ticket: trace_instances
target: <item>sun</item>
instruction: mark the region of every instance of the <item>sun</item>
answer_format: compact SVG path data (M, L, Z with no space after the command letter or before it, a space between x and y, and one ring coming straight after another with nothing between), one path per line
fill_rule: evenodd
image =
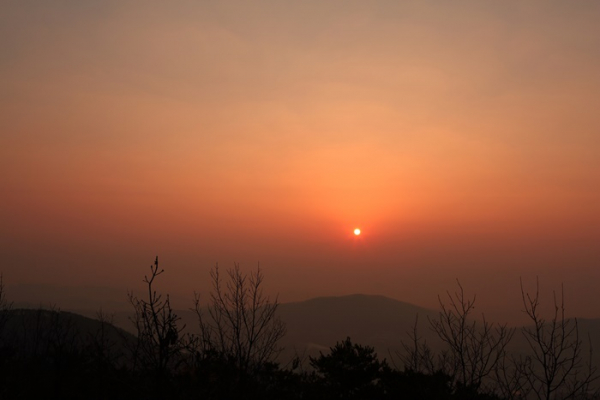
M361 230L358 228L357 228L353 230L354 234L355 235L357 236L361 234Z

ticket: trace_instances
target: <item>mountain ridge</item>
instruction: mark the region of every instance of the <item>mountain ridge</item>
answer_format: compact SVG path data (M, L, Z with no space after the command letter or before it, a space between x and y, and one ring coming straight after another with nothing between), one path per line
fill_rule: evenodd
M286 334L279 343L284 349L278 359L285 364L297 354L303 357L316 356L321 352L325 353L338 342L350 337L353 342L374 347L381 357L394 354L404 348L402 343L411 343L410 335L416 325L418 336L427 342L433 350L440 350L442 345L440 340L430 328L429 319L438 317L439 311L425 308L381 295L355 293L348 295L315 297L306 300L278 304L278 315L286 325ZM586 338L590 335L592 348L600 348L600 318L577 318L579 328L584 347L588 346ZM173 311L181 317L181 323L186 325L187 332L198 333L198 323L196 314L189 309L177 309ZM131 319L132 312L120 311L113 314L115 326L134 334ZM521 326L517 326L515 336L510 347L516 351L522 350L526 344L520 332ZM96 319L97 311L84 312L66 309L59 311L77 314L87 318ZM594 356L594 363L600 366L600 353L596 352Z

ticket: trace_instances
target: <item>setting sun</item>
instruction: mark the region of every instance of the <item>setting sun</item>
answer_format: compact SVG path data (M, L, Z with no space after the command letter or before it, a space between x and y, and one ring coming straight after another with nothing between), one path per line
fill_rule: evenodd
M357 229L354 229L354 235L358 236L359 235L361 234L361 230L359 228L355 228Z

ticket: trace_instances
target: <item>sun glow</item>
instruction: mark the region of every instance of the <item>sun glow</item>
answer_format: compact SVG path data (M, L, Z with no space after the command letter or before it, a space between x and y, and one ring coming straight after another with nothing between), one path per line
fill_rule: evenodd
M361 230L359 228L355 228L357 229L354 229L354 235L358 236L359 235L361 234Z

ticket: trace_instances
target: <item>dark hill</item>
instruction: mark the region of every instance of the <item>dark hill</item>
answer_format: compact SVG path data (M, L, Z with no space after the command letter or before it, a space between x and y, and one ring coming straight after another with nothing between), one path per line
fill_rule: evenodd
M349 336L354 342L375 347L381 356L386 356L388 349L398 349L401 345L401 340L407 341L406 332L412 330L418 314L420 330L427 330L427 318L436 316L438 312L382 296L358 294L345 296L335 297L322 297L300 302L280 304L279 313L281 319L287 324L287 333L282 342L289 354L291 349L295 349L301 355L306 351L309 355L318 354L318 350L326 351L335 344Z
M305 301L280 304L278 311L280 317L286 324L287 332L280 343L284 350L278 360L286 364L296 353L301 356L318 355L319 351L326 352L338 342L350 336L354 343L373 346L381 357L389 357L389 353L402 349L402 340L406 343L410 340L408 334L412 329L418 314L418 333L436 352L441 349L441 342L430 329L428 318L437 318L438 311L424 308L408 303L378 295L355 294L346 296L313 298ZM595 366L600 364L600 319L578 319L583 351L586 355L589 348L588 337L594 350L593 358ZM76 323L87 336L98 328L100 321L65 312L60 313L75 319ZM508 350L518 354L524 354L530 351L518 327ZM187 324L187 332L196 332L198 328L196 315L188 310L177 310L176 313L182 318L181 322ZM115 332L123 332L120 328L132 332L133 326L129 319L131 312L116 313L115 323L119 328ZM16 310L14 311L33 313L28 317L30 321L37 311L33 310ZM115 336L122 337L122 333Z
M104 346L104 350L117 354L123 352L125 341L134 341L134 336L120 328L116 327L108 321L102 321L70 312L42 309L16 309L7 311L4 316L5 323L0 333L0 343L4 346L19 348L19 352L26 354L38 354L58 351L77 352L83 349L91 350L95 347Z

